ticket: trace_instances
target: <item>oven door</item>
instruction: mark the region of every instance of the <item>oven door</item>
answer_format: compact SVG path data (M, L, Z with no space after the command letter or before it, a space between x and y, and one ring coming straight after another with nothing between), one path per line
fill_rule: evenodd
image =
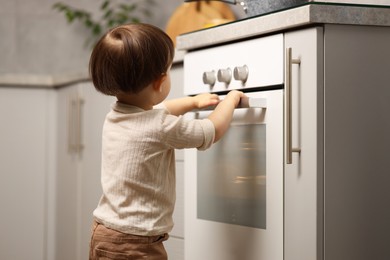
M223 138L206 151L198 151L194 149L185 150L185 260L197 260L201 259L210 260L283 260L283 94L282 90L272 90L251 93L246 94L251 98L258 98L266 100L266 108L240 108L235 110L231 126ZM211 112L191 113L193 117L206 118Z

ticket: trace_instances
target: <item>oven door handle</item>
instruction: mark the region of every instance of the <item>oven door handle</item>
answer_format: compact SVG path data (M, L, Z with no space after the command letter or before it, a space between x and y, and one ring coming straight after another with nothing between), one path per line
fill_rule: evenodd
M236 109L245 108L267 108L267 99L265 98L260 98L246 97L242 97ZM192 112L205 111L211 111L215 109L217 105L213 106L209 106L202 109L197 110L193 110Z
M267 99L265 98L256 98L248 97L244 97L240 99L240 103L238 104L237 108L267 108Z

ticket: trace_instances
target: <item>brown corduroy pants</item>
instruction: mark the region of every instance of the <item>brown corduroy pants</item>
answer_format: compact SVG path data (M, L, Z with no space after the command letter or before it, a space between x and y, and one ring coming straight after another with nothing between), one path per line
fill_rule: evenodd
M166 251L162 243L169 238L168 234L164 234L156 236L140 236L127 234L110 229L99 223L94 222L92 228L92 232L90 246L89 260L123 260L127 259L136 260L140 259L157 260L166 260L168 259Z

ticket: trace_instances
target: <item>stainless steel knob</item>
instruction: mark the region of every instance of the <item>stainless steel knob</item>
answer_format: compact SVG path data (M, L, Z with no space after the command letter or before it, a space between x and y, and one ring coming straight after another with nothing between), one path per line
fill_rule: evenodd
M225 69L219 69L217 75L218 80L219 82L223 82L227 84L229 84L231 82L232 74L231 69L229 68Z
M203 83L212 86L215 84L216 80L215 74L214 70L212 71L204 72L203 75Z
M242 81L244 84L247 81L249 73L249 70L247 65L243 65L245 66L239 66L235 67L233 72L234 76L234 79L237 80Z

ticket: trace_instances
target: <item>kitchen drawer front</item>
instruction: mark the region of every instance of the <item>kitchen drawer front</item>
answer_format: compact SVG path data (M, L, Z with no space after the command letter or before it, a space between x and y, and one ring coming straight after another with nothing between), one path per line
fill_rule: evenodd
M247 89L280 85L284 84L284 45L283 34L276 35L219 46L188 53L184 59L184 95L191 95L206 92L219 92L228 91L234 89ZM229 73L231 77L231 82L221 82L217 76L220 69L226 80L228 81ZM240 73L239 77L244 77L247 72L247 81L238 79L234 75L237 68ZM211 82L215 79L215 84L204 83L204 73L208 73L208 81Z

